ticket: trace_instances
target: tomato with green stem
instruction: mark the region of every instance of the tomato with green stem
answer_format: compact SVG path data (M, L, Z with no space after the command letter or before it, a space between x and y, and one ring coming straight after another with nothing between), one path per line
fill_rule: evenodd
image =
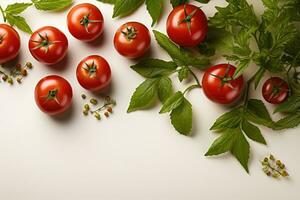
M93 55L85 58L78 64L76 73L79 84L84 88L91 91L98 91L105 88L110 84L111 78L111 71L110 67L108 63L103 57L97 55Z
M244 88L244 80L242 75L235 79L233 78L234 72L235 74L236 69L235 67L229 64L218 64L220 65L213 66L206 70L202 79L202 87L205 95L212 101L221 104L231 104L237 101L241 96L242 92Z
M204 12L199 8L193 5L189 4L183 4L175 7L169 15L166 23L167 29L167 33L171 40L181 46L186 47L191 47L199 45L205 38L208 30L208 24L206 16Z
M1 64L5 63L15 58L19 54L20 48L20 38L18 32L12 27L6 24L0 24L0 64Z
M83 41L92 41L96 39L103 33L104 27L104 20L103 16L101 12L97 7L92 4L87 3L83 3L75 6L70 10L68 14L67 19L68 28L71 34L76 38Z
M51 65L55 64L59 62L66 56L68 47L68 42L67 38L63 32L56 28L51 26L46 26L39 29L32 34L30 38L28 46L31 53L34 58L40 62L41 62L45 64Z
M151 38L150 33L147 27L144 25L138 22L129 22L124 24L119 28L115 34L114 39L114 45L116 50L122 55L129 58L136 58L140 57L146 53L150 47L151 42Z
M54 115L62 113L67 110L70 106L72 102L72 97L73 95L72 88L69 82L63 78L59 76L55 75L51 75L45 77L39 81L35 88L35 99L36 103L40 109L42 111L47 114L52 115Z
M287 98L289 95L289 86L287 82L279 77L272 77L265 81L265 82L262 88L262 94L265 100L270 103L273 104L280 104L284 102Z

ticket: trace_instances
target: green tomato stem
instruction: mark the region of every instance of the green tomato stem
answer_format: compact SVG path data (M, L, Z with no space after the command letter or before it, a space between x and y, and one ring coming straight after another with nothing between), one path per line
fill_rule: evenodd
M197 84L193 85L192 85L185 89L183 93L184 96L187 92L191 91L191 90L196 88L201 88L201 86L199 87L199 85Z
M0 7L0 11L1 11L4 22L6 22L6 19L5 12L1 6Z
M202 88L202 87L199 80L193 71L189 68L188 69L189 71L192 75L197 83L198 87L201 88Z

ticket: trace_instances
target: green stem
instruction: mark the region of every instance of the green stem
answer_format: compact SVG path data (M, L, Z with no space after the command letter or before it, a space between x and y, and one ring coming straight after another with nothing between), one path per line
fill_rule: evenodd
M0 7L0 11L1 11L4 22L6 22L5 12L1 6Z
M183 95L192 90L193 89L198 88L201 88L201 86L199 87L199 85L197 84L193 85L192 85L185 89L183 93Z
M108 106L113 105L113 103L109 102L107 103L104 104L104 105L97 109L89 112L93 113L92 114L96 112L98 112L102 110Z
M197 85L200 87L198 88L202 88L202 87L199 80L193 71L189 68L188 69L189 71L192 75L197 83Z
M246 88L243 101L244 105L244 109L243 110L245 111L247 107L248 103L248 101L250 90L250 86L253 81L255 78L255 73L247 82Z

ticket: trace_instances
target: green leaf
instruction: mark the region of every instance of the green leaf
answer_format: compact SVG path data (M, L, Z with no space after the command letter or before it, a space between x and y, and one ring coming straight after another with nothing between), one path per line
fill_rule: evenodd
M188 78L190 73L189 68L184 66L184 67L181 68L178 72L178 77L180 82L184 81L183 80Z
M211 0L196 0L197 2L204 3L205 4L209 2Z
M280 120L275 123L275 127L272 129L277 130L281 130L291 128L293 128L299 125L300 123L300 112L296 112L298 113L291 113L287 115L287 116Z
M250 151L250 147L249 144L244 135L241 131L240 129L235 129L237 130L236 135L237 133L236 139L233 145L231 152L237 159L247 172L247 173L249 172L248 167L248 163Z
M156 98L157 94L158 86L159 79L155 78L153 79L147 79L141 84L137 87L131 98L130 104L128 109L127 111L128 113L145 108L148 106L150 106Z
M242 123L242 129L247 136L251 139L262 144L265 144L266 146L266 142L259 129L259 128L254 125L250 123L246 120L243 120Z
M33 33L31 29L23 17L19 16L11 15L12 14L7 14L6 16L7 20L10 25L15 26L19 29L30 34L32 34Z
M278 106L277 107L274 112L275 113L281 112L292 113L298 110L299 108L300 110L300 96L296 95L292 95L294 96L288 97L290 98L286 101L282 103Z
M188 2L188 0L170 0L171 3L173 7L176 7L180 5Z
M159 81L158 88L158 96L161 102L163 103L171 96L173 92L172 83L171 79L167 77L161 77Z
M164 0L146 0L146 6L148 11L152 18L152 26L154 26L154 25L158 20L163 10L163 4Z
M113 14L113 18L118 17L123 17L128 15L135 11L145 0L117 0L115 4Z
M174 127L179 133L184 135L188 135L191 133L192 127L192 106L188 100L184 98L184 99L180 106L179 106L173 110L172 111L170 115L171 119L171 122Z
M219 117L210 129L211 130L215 130L230 129L238 127L240 123L242 114L242 108L236 108L231 111L226 113Z
M166 100L161 109L159 113L161 114L164 113L169 112L173 110L182 104L183 100L184 100L184 96L183 96L182 92L179 91L175 93Z
M218 155L227 152L231 150L236 137L236 133L235 129L228 129L224 131L221 136L216 139L210 147L208 151L206 152L205 156L209 156Z
M11 4L6 7L5 12L13 15L17 15L22 13L23 12L29 7L33 4L31 3L13 3L15 4Z
M32 0L32 3L33 1L35 7L39 10L45 10L43 11L51 10L55 11L64 9L65 8L69 6L73 3L73 0Z
M162 60L156 59L144 59L135 65L131 66L131 68L141 75L147 78L151 78L164 76L172 74L176 70L177 66L176 63L172 62L167 62Z
M117 0L96 0L99 1L103 3L115 4Z
M255 83L255 89L258 87L259 83L260 82L262 78L265 73L266 70L264 68L260 67L258 71L256 72L254 81Z

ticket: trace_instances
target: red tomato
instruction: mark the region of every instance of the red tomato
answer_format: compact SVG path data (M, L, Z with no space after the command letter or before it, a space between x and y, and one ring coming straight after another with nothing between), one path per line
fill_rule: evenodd
M111 71L110 67L108 63L103 57L95 55L93 55L85 58L78 64L77 69L76 76L77 74L77 79L81 86L86 89L92 91L98 91L107 87L109 84L111 80Z
M9 61L13 59L19 54L20 46L20 39L19 35L15 30L15 29L10 26L6 24L0 24L0 64L2 64Z
M48 26L46 26L39 29L33 33L29 41L29 49L33 57L39 61L40 62L51 65L57 63L63 59L67 53L68 45L68 41L64 33L63 33L58 29L54 27Z
M242 91L244 87L244 82L243 77L242 75L237 78L238 79L233 79L232 76L234 75L236 68L233 66L229 64L220 64L215 66L214 66L207 69L204 75L202 80L202 84L203 90L206 96L211 100L217 103L224 104L229 104L233 103L240 98Z
M83 3L73 7L69 12L67 18L67 20L68 28L71 34L76 38L80 40L86 41L90 41L94 40L100 36L103 32L104 28L104 20L102 14L99 9L95 6L91 4L87 3Z
M61 113L65 111L70 107L72 100L73 93L72 92L72 88L68 81L61 77L56 75L50 75L52 76L47 76L40 80L36 86L35 89L35 99L36 103L41 110L46 113L50 115L55 115Z
M262 88L262 94L265 100L270 103L273 104L279 104L283 102L287 99L289 92L289 88L288 83L284 80L278 77L272 77L265 82Z
M148 49L149 49L151 41L151 37L149 31L146 26L138 22L130 22L123 24L117 31L114 37L114 45L116 50L122 55L129 58L136 58L140 57L145 54Z
M179 5L179 6L175 7L168 17L166 27L167 25L167 33L171 40L181 46L187 47L191 47L199 45L205 38L208 30L208 24L206 16L203 11L199 8L193 5L189 4Z

